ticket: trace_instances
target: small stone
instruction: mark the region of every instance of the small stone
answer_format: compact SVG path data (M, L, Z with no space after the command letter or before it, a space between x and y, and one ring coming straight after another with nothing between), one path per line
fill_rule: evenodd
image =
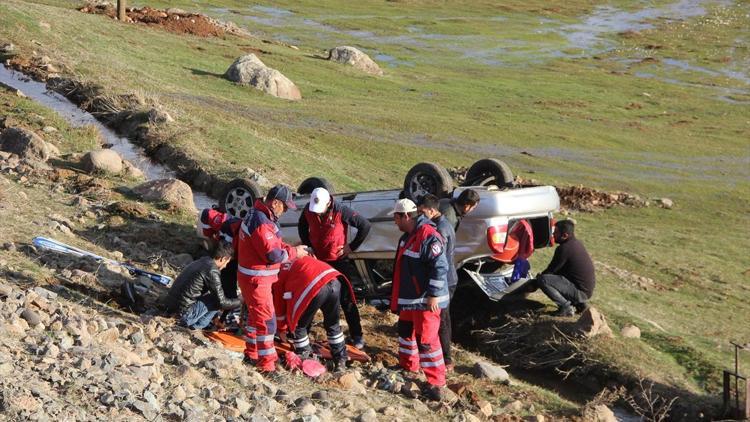
M637 326L630 324L623 326L621 330L621 335L625 338L633 338L637 339L641 337L641 333L640 329Z
M320 390L315 392L311 396L313 400L317 400L321 401L324 400L328 400L329 395L327 394L329 393L323 390Z
M25 307L21 314L21 316L29 325L33 327L41 323L41 320L38 314L34 311L30 309L26 308Z
M144 335L141 331L137 331L132 334L131 333L130 339L131 343L135 344L139 344L143 342L144 340Z
M475 364L473 369L474 371L474 375L478 378L485 378L495 382L506 383L509 381L509 376L507 372L500 366L481 361L476 363Z
M590 419L593 422L616 422L617 419L612 411L605 405L596 405L593 410L593 414Z
M653 200L662 208L667 209L672 209L674 205L674 203L671 199L667 198L657 198Z
M112 327L101 332L96 335L96 339L100 342L104 344L111 344L115 342L120 337L120 333L117 327Z
M58 129L52 126L46 126L41 130L46 133L54 133L58 131Z
M366 394L366 390L364 386L359 382L354 374L350 372L347 372L338 377L337 382L345 389L356 394Z
M528 420L530 422L545 422L546 420L545 416L540 414L537 415L528 417L524 420Z
M243 399L238 397L235 397L234 402L234 406L238 409L241 414L246 414L250 411L251 405L250 403Z
M519 412L523 410L523 404L520 400L516 400L504 407L505 412Z
M359 415L358 420L360 422L377 422L377 414L375 410L371 408L365 411Z
M608 325L604 316L599 311L592 307L588 307L581 315L572 328L574 333L574 334L590 338L600 335L604 337L613 337L612 331Z
M489 402L485 400L481 400L476 403L476 405L478 408L480 413L486 418L490 418L492 416L493 412L492 404Z

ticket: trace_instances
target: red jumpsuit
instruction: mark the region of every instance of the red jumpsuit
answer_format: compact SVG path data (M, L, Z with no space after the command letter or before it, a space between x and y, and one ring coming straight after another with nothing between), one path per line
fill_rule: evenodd
M249 312L249 317L245 327L246 348L244 353L249 358L257 361L258 368L262 371L275 371L275 363L278 359L274 345L274 337L276 330L276 319L273 303L272 286L278 279L280 264L296 258L296 250L282 241L275 214L261 201L256 200L243 222L239 232L238 251L238 283Z

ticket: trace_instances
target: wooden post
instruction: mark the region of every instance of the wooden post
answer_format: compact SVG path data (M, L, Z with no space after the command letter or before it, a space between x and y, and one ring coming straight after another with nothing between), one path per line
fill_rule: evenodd
M124 22L126 19L126 0L117 0L117 19Z

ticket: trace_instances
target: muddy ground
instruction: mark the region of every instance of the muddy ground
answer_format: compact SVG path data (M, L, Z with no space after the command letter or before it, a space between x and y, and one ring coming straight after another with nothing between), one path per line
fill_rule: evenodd
M188 12L174 8L163 10L146 7L141 8L126 8L127 21L160 28L174 33L189 34L204 37L220 37L226 34L248 36L248 32L231 23L221 22L202 14ZM108 2L88 3L77 10L85 13L105 15L115 20L117 12L116 6Z

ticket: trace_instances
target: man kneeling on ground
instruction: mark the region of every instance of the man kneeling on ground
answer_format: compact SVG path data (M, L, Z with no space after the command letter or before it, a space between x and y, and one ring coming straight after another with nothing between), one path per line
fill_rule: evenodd
M240 298L228 299L222 287L220 272L233 257L233 249L231 245L222 242L213 249L211 256L203 257L186 266L174 282L168 293L166 300L167 311L178 313L180 325L193 329L203 329L209 326L212 320L219 310L232 310L237 309L241 306Z
M592 297L595 285L595 273L593 263L583 244L574 235L574 222L570 220L562 220L555 224L554 236L555 242L559 245L556 249L552 260L548 266L536 279L536 285L560 308L555 312L555 316L573 316L576 311L581 312L588 307L588 300Z
M310 256L295 259L292 263L283 264L278 276L278 281L273 287L277 326L282 341L286 341L285 335L289 330L295 352L304 359L312 357L312 350L308 334L308 328L312 323L314 317L319 309L323 312L325 330L336 370L344 370L347 359L347 354L343 334L339 324L340 298L342 287L349 290L352 298L355 298L351 285L341 273L326 263Z

